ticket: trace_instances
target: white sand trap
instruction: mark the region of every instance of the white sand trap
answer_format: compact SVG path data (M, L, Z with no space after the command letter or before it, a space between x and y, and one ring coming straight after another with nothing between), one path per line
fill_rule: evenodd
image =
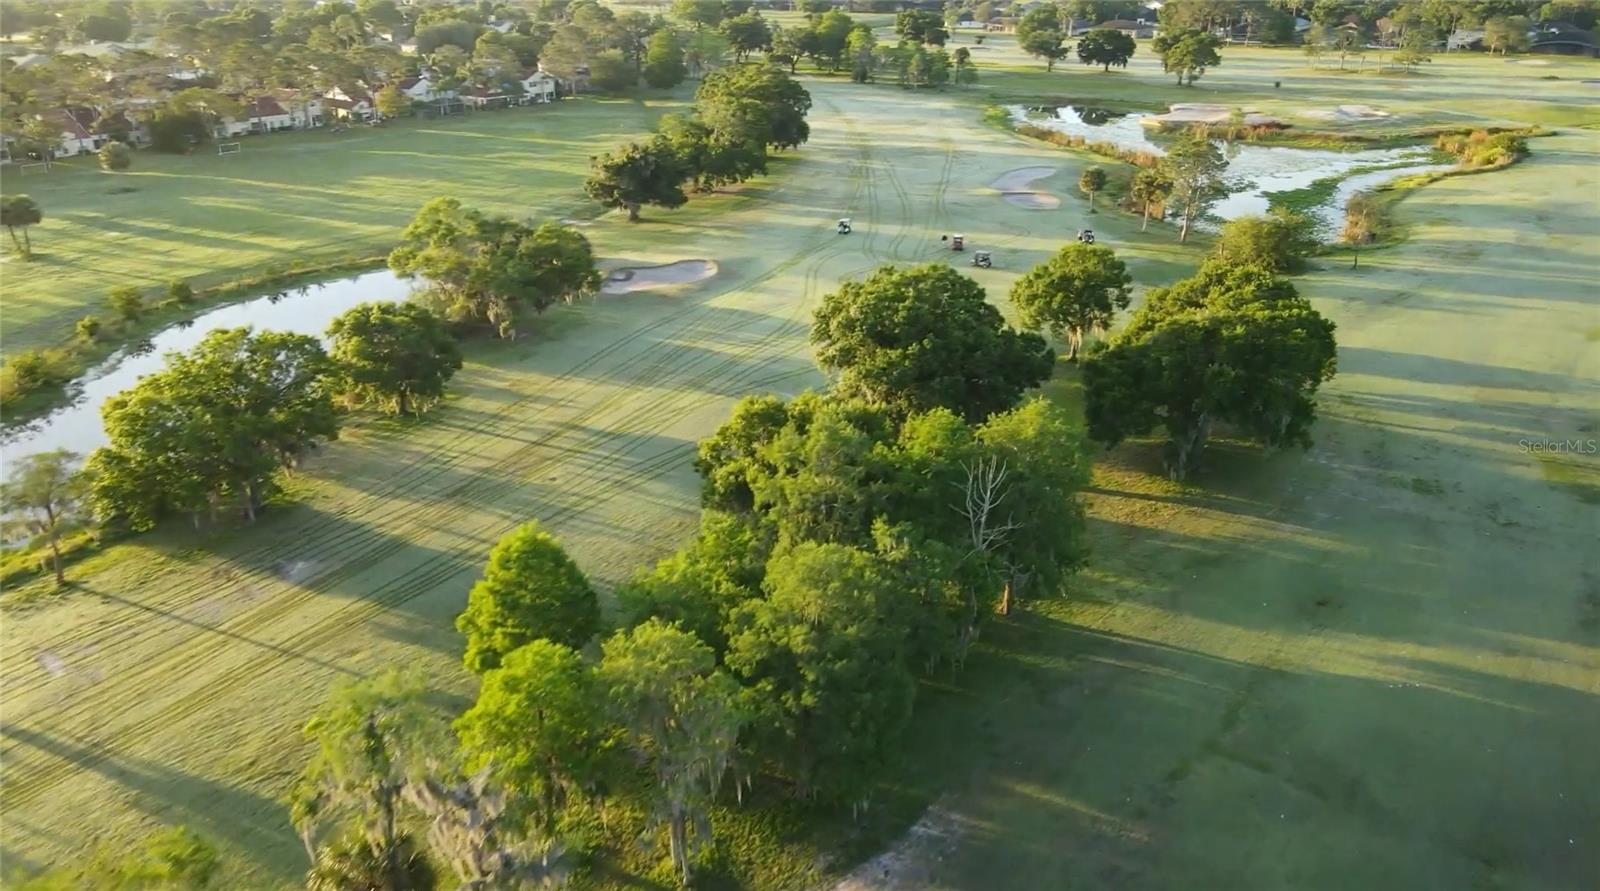
M1052 209L1060 206L1060 198L1050 193L1030 188L1034 181L1053 175L1059 168L1044 166L1034 166L1015 169L1004 174L991 183L991 187L1000 192L1004 200L1014 205L1031 209Z
M625 267L610 271L602 287L602 293L615 294L698 282L714 276L718 271L718 263L703 259L690 259L657 266L643 267Z
M1044 178L1054 174L1060 168L1047 166L1031 166L1012 170L1002 175L991 183L991 187L1001 192L1030 191L1029 187L1036 180Z
M1157 115L1148 115L1140 119L1141 125L1159 127L1197 123L1212 124L1226 124L1232 121L1232 108L1224 105L1204 104L1172 104L1168 113ZM1277 119L1267 115L1247 111L1243 116L1243 123L1248 126L1264 125L1282 123Z
M1058 208L1061 203L1060 199L1052 194L1040 192L1005 192L1002 196L1008 203L1030 209L1051 209Z
M1315 119L1331 121L1346 122L1381 120L1393 117L1392 113L1365 104L1343 104L1334 108L1328 109L1316 109L1305 112L1305 116Z

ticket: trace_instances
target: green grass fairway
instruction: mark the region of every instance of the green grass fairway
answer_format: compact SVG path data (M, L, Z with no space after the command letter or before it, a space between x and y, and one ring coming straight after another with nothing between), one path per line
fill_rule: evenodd
M580 187L592 153L648 130L657 117L677 102L585 100L556 105L471 114L432 121L413 119L336 134L325 131L246 137L241 154L219 157L209 144L190 157L139 151L129 172L113 175L100 172L92 156L60 164L49 174L20 175L14 167L4 168L4 191L29 193L44 209L45 222L32 230L35 258L29 263L6 252L0 266L0 316L6 353L68 340L75 320L86 313L105 314L105 293L119 284L158 289L175 278L191 278L197 286L216 284L297 261L312 264L385 253L422 202L451 194L467 204L510 214L555 217L586 208Z
M1010 35L991 35L979 46L966 33L958 33L954 46L967 46L980 69L980 83L971 89L997 96L1068 102L1112 101L1159 109L1170 103L1210 103L1241 106L1317 130L1357 130L1380 133L1436 124L1538 123L1550 126L1600 126L1600 89L1583 81L1600 77L1600 62L1590 59L1545 56L1500 58L1478 53L1440 53L1414 74L1372 74L1376 56L1368 60L1366 73L1356 73L1353 58L1346 73L1324 62L1313 70L1300 50L1224 47L1222 65L1207 71L1193 86L1177 87L1173 76L1165 75L1148 41L1141 41L1127 69L1108 72L1071 62L1046 73L1043 64L1020 53ZM1343 104L1366 104L1394 113L1392 118L1355 125L1330 122L1305 114Z
M1339 325L1340 375L1325 392L1313 450L1269 455L1222 444L1192 488L1159 478L1155 447L1130 444L1103 461L1091 497L1095 554L1069 601L1037 604L990 629L962 675L931 683L903 762L881 782L866 820L797 829L780 817L721 824L752 887L826 887L850 864L831 858L894 840L922 816L926 828L844 886L851 889L1282 888L1585 889L1600 875L1600 568L1595 507L1600 456L1525 453L1518 441L1600 437L1600 340L1595 334L1600 132L1564 129L1511 170L1431 184L1397 206L1409 242L1363 255L1359 271L1332 257L1298 283ZM495 537L531 516L554 528L586 571L607 586L681 543L697 513L692 449L741 395L819 385L804 339L813 303L840 280L884 264L947 258L937 235L960 230L999 267L975 273L1000 303L1014 278L1089 222L1146 286L1185 275L1205 245L1178 246L1171 229L1105 210L1091 217L1073 187L1085 158L982 127L977 108L994 93L1020 95L1039 74L990 71L984 88L928 95L814 80L813 142L781 160L772 178L630 227L611 214L586 230L609 264L715 258L720 276L684 290L610 297L548 315L534 337L510 344L474 343L454 395L422 425L366 423L323 450L295 484L296 503L274 509L256 528L198 540L177 528L114 547L72 568L80 587L58 598L41 584L15 592L0 629L0 682L5 694L0 857L12 868L48 863L100 838L127 845L161 822L202 826L225 850L229 888L294 888L306 865L282 802L307 753L296 732L333 680L403 664L427 672L450 708L470 694L451 621ZM1567 108L1588 88L1538 76L1572 69L1454 61L1471 104ZM1271 90L1275 64L1304 66L1286 54L1232 54L1193 94ZM1025 211L985 188L999 173L1037 164L1060 167L1042 186L1063 198L1059 210ZM1092 97L1108 83L1166 89L1144 61L1125 76L1075 68L1051 76L1062 96ZM1386 103L1430 122L1453 114L1435 85L1424 98ZM510 209L515 198L485 174L462 199ZM1339 83L1304 89L1319 104L1336 104ZM1080 398L1066 368L1050 392ZM854 217L856 235L833 235L836 217Z
M1600 304L1593 265L1599 149L1592 133L1543 139L1531 161L1505 172L1431 185L1399 207L1412 239L1351 271L1335 262L1300 283L1339 324L1340 376L1325 390L1314 449L1264 458L1253 450L1225 450L1191 490L1149 476L1155 449L1119 452L1099 470L1092 502L1095 556L1069 604L1048 604L988 637L993 647L930 718L922 737L944 740L919 752L903 778L923 801L947 792L928 824L951 835L915 834L906 846L922 869L850 888L987 888L1002 873L1013 888L1591 889L1600 873L1600 765L1593 756L1600 730L1600 521L1595 510L1600 454L1545 457L1523 450L1521 440L1595 439L1600 433L1600 348L1584 335ZM1499 190L1541 197L1537 204L1507 206ZM964 764L954 784L942 764Z

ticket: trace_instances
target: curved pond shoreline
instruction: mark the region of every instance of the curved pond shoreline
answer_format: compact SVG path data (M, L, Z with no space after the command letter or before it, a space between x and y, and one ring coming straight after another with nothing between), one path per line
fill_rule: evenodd
M1270 193L1298 190L1344 172L1379 165L1399 165L1412 160L1413 164L1364 173L1350 179L1361 179L1360 189L1345 190L1342 183L1329 201L1310 211L1324 234L1336 234L1339 223L1329 224L1330 217L1342 221L1344 203L1355 190L1371 189L1407 175L1439 168L1437 164L1422 164L1434 153L1426 146L1402 148L1336 150L1236 143L1226 147L1230 161L1227 176L1248 181L1251 187L1229 195L1212 206L1211 215L1226 221L1242 216L1265 213L1270 207ZM1163 155L1166 150L1151 138L1143 120L1152 116L1142 112L1112 113L1067 105L1039 111L1019 104L1006 107L1014 125L1024 124L1114 145L1118 148Z
M71 383L69 401L30 422L9 426L0 435L0 478L8 466L29 455L61 448L85 455L106 442L99 408L103 402L163 366L167 352L189 350L214 330L246 326L322 337L332 319L361 302L402 300L411 292L411 283L386 268L222 305L164 328L140 344L118 350Z
M101 409L106 400L132 387L138 380L164 367L167 353L189 351L215 330L243 327L323 337L332 320L360 303L402 301L413 293L414 283L384 267L371 271L266 294L217 306L186 320L175 322L135 345L119 349L68 384L68 401L35 419L0 429L0 481L12 464L31 455L62 448L85 456L106 442ZM719 265L713 260L689 259L651 266L627 268L628 275L605 293L613 295L697 283L717 275Z

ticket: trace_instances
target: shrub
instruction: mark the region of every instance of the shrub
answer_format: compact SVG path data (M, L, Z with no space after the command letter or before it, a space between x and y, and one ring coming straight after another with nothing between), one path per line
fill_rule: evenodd
M175 280L168 285L167 294L170 299L180 305L187 305L193 303L195 299L195 292L190 284L182 280Z
M75 333L82 341L91 342L96 340L103 326L99 317L91 314L80 318L75 325Z
M125 170L131 165L132 157L131 149L124 142L112 141L105 144L99 151L98 156L100 165L104 170L113 172Z
M1303 266L1305 258L1316 252L1320 245L1313 222L1309 217L1278 207L1266 216L1246 216L1230 221L1222 228L1212 252L1213 256L1235 265L1258 265L1275 272L1296 272Z
M0 368L0 406L9 405L17 399L41 388L66 382L72 376L70 357L63 349L27 350L8 357Z
M112 289L108 294L107 303L120 319L127 321L135 321L139 319L144 310L142 294L137 287L124 285Z
M1452 155L1463 165L1469 167L1491 167L1506 166L1526 156L1528 151L1525 134L1514 131L1495 132L1487 130L1475 130L1469 133L1446 133L1439 136L1435 143L1436 148Z
M1071 134L1067 134L1030 124L1017 125L1017 132L1023 135L1049 142L1058 146L1083 150L1144 168L1153 168L1160 163L1160 156L1147 152L1122 148L1111 143L1099 141L1092 142L1081 136Z

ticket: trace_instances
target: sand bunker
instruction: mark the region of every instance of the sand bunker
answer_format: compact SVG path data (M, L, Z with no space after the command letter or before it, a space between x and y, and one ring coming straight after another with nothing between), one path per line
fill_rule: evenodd
M1004 174L991 183L991 187L1001 192L1032 191L1029 187L1036 180L1047 177L1057 172L1058 168L1047 166L1033 166L1015 169Z
M1316 109L1305 112L1306 117L1321 120L1341 122L1349 122L1381 120L1393 117L1392 113L1365 104L1344 104L1330 109Z
M698 282L714 276L718 271L718 265L715 261L700 259L690 259L657 266L643 267L624 267L609 272L601 289L602 293L615 294Z
M1059 168L1043 166L1019 168L1005 173L991 183L991 187L1000 192L1004 200L1014 205L1030 209L1052 209L1060 206L1060 199L1054 195L1047 192L1031 188L1034 181L1053 175Z
M1051 209L1058 208L1061 203L1059 198L1051 194L1040 192L1008 192L1001 195L1008 203L1030 209Z
M1232 122L1233 109L1229 106L1208 104L1172 104L1168 113L1157 115L1147 115L1140 119L1140 123L1145 126L1162 127L1197 123L1212 124L1224 124ZM1248 112L1243 115L1242 124L1249 126L1281 124L1279 120L1270 116L1252 112Z

